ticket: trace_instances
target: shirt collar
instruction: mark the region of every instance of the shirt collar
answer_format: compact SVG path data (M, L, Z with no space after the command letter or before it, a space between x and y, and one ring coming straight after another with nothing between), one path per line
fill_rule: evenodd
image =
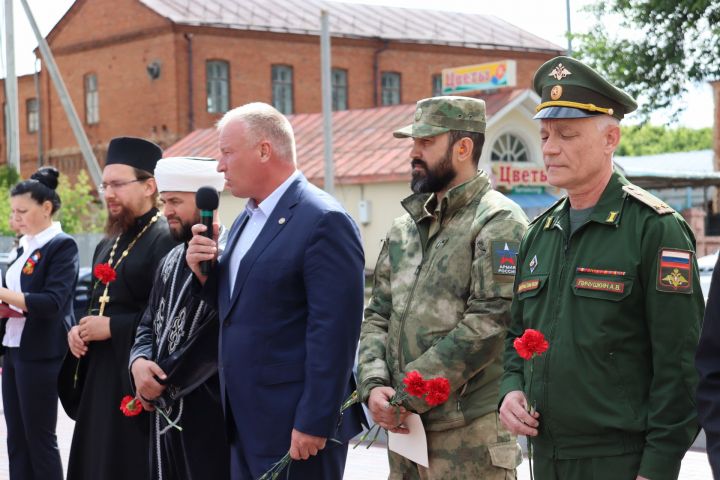
M43 246L56 235L62 232L61 222L53 221L49 227L35 235L26 235L21 238L20 245L29 249L41 248Z
M266 198L259 204L252 198L247 202L246 209L251 216L259 210L263 213L265 217L269 217L276 206L293 181L300 177L300 171L296 169L285 181L281 184Z

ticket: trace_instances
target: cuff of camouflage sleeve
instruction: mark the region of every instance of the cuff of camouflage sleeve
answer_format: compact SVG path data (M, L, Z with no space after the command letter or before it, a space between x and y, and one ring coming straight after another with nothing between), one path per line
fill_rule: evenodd
M387 383L382 379L378 377L375 377L364 380L358 387L358 394L360 399L362 403L367 403L368 398L370 394L371 390L377 387L387 386Z
M678 478L680 470L682 459L666 453L665 454L646 448L643 453L639 470L638 475L652 480L674 480Z
M509 393L513 391L523 391L524 385L523 378L521 374L507 374L502 378L499 389L498 402L498 411L502 404L504 397Z

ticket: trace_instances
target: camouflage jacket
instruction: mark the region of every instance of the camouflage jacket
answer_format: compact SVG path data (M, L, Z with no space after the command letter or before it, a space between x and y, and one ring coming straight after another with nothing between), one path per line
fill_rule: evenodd
M414 194L402 202L408 213L394 220L377 261L372 297L367 307L361 332L358 372L361 398L366 402L372 387L391 386L397 390L407 372L417 370L427 379L442 376L449 380L452 394L447 402L431 409L423 400L411 397L404 406L421 415L426 429L438 431L458 427L497 408L498 381L502 373L501 353L510 317L509 312L515 272L515 255L527 226L527 217L517 205L492 189L487 175L481 172L471 180L448 191L440 206L438 223L433 227L434 216L426 210L434 201L434 194Z

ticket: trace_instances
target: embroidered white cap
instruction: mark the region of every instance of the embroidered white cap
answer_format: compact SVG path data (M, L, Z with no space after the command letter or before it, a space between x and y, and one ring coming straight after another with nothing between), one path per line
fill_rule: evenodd
M223 174L217 171L218 162L212 158L194 157L171 157L158 160L154 173L159 192L195 192L203 186L210 186L221 192L224 188L225 182Z

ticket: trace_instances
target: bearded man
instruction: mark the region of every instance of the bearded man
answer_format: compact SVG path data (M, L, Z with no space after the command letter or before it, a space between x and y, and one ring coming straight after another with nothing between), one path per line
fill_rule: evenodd
M99 264L105 264L105 271L114 272L114 276L95 280L90 294L88 315L82 318L68 333L70 353L66 358L60 374L59 385L60 399L68 415L76 421L69 459L67 478L71 480L83 480L145 478L149 469L148 460L149 425L146 416L124 417L119 410L121 399L132 392L127 369L129 354L138 324L146 306L153 279L152 274L168 251L176 245L165 219L155 207L158 193L153 173L157 162L162 156L162 150L156 144L140 138L120 137L112 140L109 145L100 191L107 203L108 215L105 238L96 247L93 259L94 272Z
M414 124L393 133L397 138L411 137L412 195L401 202L408 213L394 220L376 264L374 286L361 331L358 369L360 397L367 403L374 421L392 433L409 433L404 422L410 412L419 414L427 434L429 469L390 451L390 480L463 478L514 479L519 458L516 438L500 425L496 411L498 386L502 371L501 353L509 319L515 269L515 254L527 226L527 217L517 205L491 188L488 176L478 168L485 133L485 103L478 99L462 97L436 97L418 101ZM397 411L388 404L406 375L415 370L427 379L445 376L450 382L449 400L432 408L422 399L409 397Z
M208 185L218 192L224 188L224 176L216 171L218 161L208 158L177 157L160 160L155 170L164 215L168 221L173 238L182 243L169 252L156 272L149 303L140 323L130 357L130 368L137 394L145 409L152 412L151 433L151 479L229 479L229 448L225 432L217 368L219 324L217 310L191 293L192 272L185 261L187 243L192 237L191 226L201 222L201 213L196 206L196 191ZM227 229L219 226L219 249L224 249ZM182 431L172 425L181 426Z

